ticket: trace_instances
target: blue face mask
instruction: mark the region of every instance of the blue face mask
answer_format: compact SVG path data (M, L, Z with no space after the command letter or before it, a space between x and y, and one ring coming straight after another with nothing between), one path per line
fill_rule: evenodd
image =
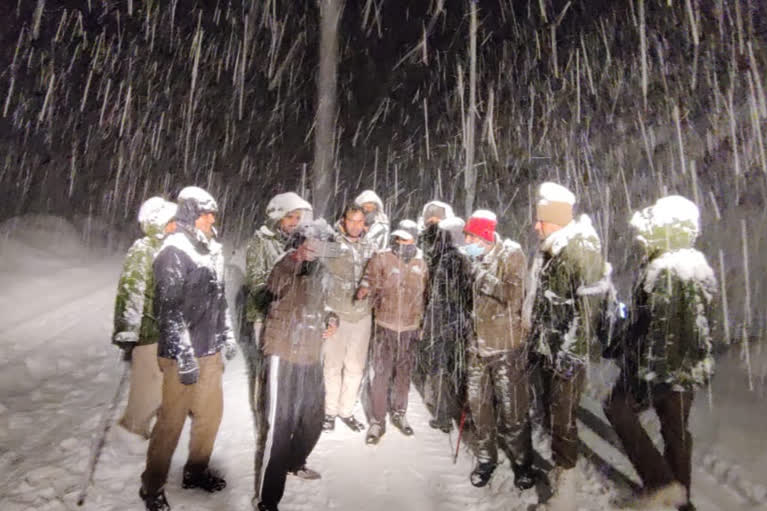
M484 254L485 250L483 246L475 243L471 243L473 244L468 244L462 247L462 251L471 258L476 258Z

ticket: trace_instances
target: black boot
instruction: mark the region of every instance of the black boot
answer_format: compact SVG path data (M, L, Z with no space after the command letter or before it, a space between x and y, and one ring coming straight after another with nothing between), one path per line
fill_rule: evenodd
M406 436L410 436L415 433L405 417L405 414L401 412L392 414L390 418L392 424L397 428Z
M263 503L264 502L259 502L257 505L257 510L260 511L279 511L277 507L275 506L269 506Z
M330 431L334 430L335 424L335 416L327 415L325 415L322 426L323 431Z
M143 500L147 511L170 511L170 507L168 503L163 490L151 495L145 493L143 487L139 490L139 497Z
M361 432L364 428L364 424L357 420L353 414L348 417L339 417L340 420L350 429L355 432Z
M476 487L484 487L489 481L496 467L496 463L492 462L479 462L471 473L470 478L471 484Z
M366 444L374 445L378 443L385 430L384 426L380 423L376 422L371 422L366 435Z
M521 490L526 490L534 486L537 480L537 475L531 464L526 464L520 465L513 462L512 466L514 474L514 485Z
M186 489L199 488L211 493L217 492L223 490L226 486L226 481L222 478L212 472L209 468L200 471L184 468L182 487Z
M434 429L438 429L445 433L450 433L453 426L451 420L441 420L436 418L429 421L429 426Z

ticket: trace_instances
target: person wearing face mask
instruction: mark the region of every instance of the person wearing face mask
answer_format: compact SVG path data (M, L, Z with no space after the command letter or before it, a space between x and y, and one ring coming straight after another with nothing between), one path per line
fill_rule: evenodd
M237 353L225 297L224 280L224 258L221 244L216 239L215 223L218 207L213 197L201 188L189 186L179 192L175 219L178 230L165 238L153 264L155 291L153 305L159 328L158 362L163 374L162 398L157 420L152 431L147 453L146 467L141 477L140 495L148 511L166 511L170 509L164 491L172 457L187 417L191 417L189 455L183 471L183 487L215 492L225 489L226 481L210 469L208 465L223 412L222 376L224 365L221 350L229 360Z
M373 373L370 383L370 423L365 443L376 444L385 431L385 419L388 410L391 423L407 436L413 435L413 431L405 416L408 403L408 397L415 344L419 337L421 322L424 308L428 269L412 235L405 230L396 230L392 235L392 244L390 249L378 253L370 259L356 295L357 300L370 300L373 304L375 319L371 366Z
M472 288L474 333L469 342L467 357L467 393L477 441L477 464L470 477L471 483L480 488L488 483L497 465L497 445L499 440L511 462L515 477L515 485L522 490L530 488L535 484L535 473L532 467L533 453L529 415L529 381L527 371L527 347L521 317L526 269L526 258L519 244L502 238L496 231L497 220L495 214L486 210L477 210L470 216L464 228L466 246L462 250L472 261Z
M441 220L452 218L455 216L451 206L443 202L435 200L427 203L423 208L417 223L419 234L417 241L418 246L423 251L424 257L430 265L432 259L439 258L439 254L435 252L435 246L439 233L438 225Z
M365 239L375 247L376 251L384 250L388 242L390 227L390 222L384 211L383 203L379 196L372 190L365 190L356 197L354 203L362 208L365 216Z

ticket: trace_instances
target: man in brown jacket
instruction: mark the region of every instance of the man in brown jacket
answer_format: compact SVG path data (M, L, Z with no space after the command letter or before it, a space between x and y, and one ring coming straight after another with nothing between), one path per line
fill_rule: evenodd
M335 332L339 318L325 309L327 293L327 271L317 258L322 240L332 236L332 232L322 219L293 234L289 243L290 249L276 264L267 280L267 289L270 294L270 304L260 345L264 359L257 377L257 403L263 403L256 412L262 414L257 418L254 507L260 511L275 511L283 495L287 474L292 473L304 478L319 478L319 474L306 467L306 461L322 431L324 392L321 354L323 341Z
M518 244L509 240L504 241L496 232L497 218L491 211L477 210L468 220L464 228L466 245L464 250L472 260L474 337L469 341L467 379L468 399L476 431L478 463L471 475L471 481L474 486L481 487L487 484L497 464L497 436L511 462L515 475L515 485L524 491L535 484L532 460L531 426L528 418L529 400L529 387L526 363L525 337L521 323L521 317L526 267L526 257Z
M385 430L385 417L388 409L392 424L407 436L412 435L413 431L405 418L413 359L414 345L418 338L424 308L426 284L428 280L428 269L412 235L404 230L396 230L392 235L392 247L373 256L366 267L364 276L356 295L359 301L371 297L375 314L375 325L372 366L373 375L370 381L371 417L366 442L376 444Z

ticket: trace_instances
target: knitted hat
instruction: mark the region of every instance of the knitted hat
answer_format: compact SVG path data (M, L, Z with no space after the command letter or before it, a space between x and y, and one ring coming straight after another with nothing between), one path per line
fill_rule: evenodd
M477 236L489 242L493 242L495 238L495 230L497 223L497 217L493 212L486 210L476 210L467 221L464 227L464 232Z
M573 219L573 207L576 201L575 195L566 188L558 184L551 182L546 182L541 184L538 191L537 214L536 219L540 221L562 226L569 224Z

